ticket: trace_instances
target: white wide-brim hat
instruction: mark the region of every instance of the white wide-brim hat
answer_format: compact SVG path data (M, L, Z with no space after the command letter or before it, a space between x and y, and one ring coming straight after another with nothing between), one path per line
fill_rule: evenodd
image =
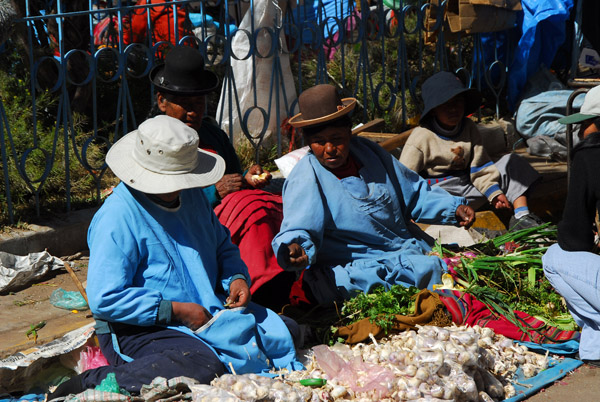
M142 192L152 194L162 194L190 188L211 186L223 177L225 169L225 162L219 155L204 151L198 148L199 138L197 132L179 120L165 115L160 115L145 121L135 130L129 133L112 145L106 157L106 162L116 176L127 185Z

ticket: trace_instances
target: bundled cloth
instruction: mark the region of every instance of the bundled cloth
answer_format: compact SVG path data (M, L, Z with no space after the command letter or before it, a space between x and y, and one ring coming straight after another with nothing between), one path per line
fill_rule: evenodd
M282 199L280 195L273 194L260 190L244 190L228 194L214 210L220 222L229 229L233 243L239 247L242 260L247 264L252 281L251 289L251 293L283 271L277 262L271 244L272 239L279 231L283 215Z
M409 316L401 315L395 315L393 324L392 331L396 332L400 332L416 328L417 325L423 325L431 323L436 319L436 325L441 326L450 324L450 320L445 320L444 305L437 294L425 289L416 295L415 308L415 313ZM370 335L379 338L385 335L384 330L368 318L366 318L350 325L338 328L336 336L345 338L347 344L354 344L362 342L369 339Z
M527 329L526 332L503 316L491 311L484 303L476 299L473 295L450 289L439 289L432 292L424 289L417 295L415 303L415 313L409 316L395 315L392 332L400 332L413 329L418 325L434 324L440 326L451 324L486 327L493 329L496 334L500 334L512 339L540 344L544 343L560 343L579 339L580 331L561 330L523 312L515 311L515 315L521 323L521 327ZM336 336L345 338L347 344L353 344L366 341L372 336L379 338L385 335L384 330L368 318L366 318L355 323L337 329Z
M580 331L564 330L548 325L543 321L523 312L515 311L515 315L526 332L513 323L507 318L492 311L482 302L476 299L473 295L455 290L445 289L438 289L434 292L439 294L441 301L450 313L452 317L452 321L458 325L464 325L486 327L493 329L496 334L500 334L515 340L533 342L538 344L545 343L556 343L579 339Z

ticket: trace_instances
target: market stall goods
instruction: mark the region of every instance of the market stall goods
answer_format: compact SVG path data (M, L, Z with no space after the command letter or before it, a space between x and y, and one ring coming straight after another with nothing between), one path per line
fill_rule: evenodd
M490 328L472 327L453 327L419 326L418 332L409 331L367 344L362 343L351 346L338 343L331 347L320 345L313 348L307 353L306 370L293 372L278 371L273 379L254 375L226 375L214 380L211 385L197 388L194 392L196 402L213 400L220 398L249 401L395 401L412 400L499 401L515 396L514 378L519 366L526 377L532 377L548 367L548 356L537 354L503 336L498 336ZM316 388L301 387L300 380L326 378L323 386Z

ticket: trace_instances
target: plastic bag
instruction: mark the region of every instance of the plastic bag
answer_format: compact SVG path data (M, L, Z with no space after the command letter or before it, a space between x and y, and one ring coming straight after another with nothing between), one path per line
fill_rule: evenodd
M234 35L231 40L231 53L237 56L230 59L230 66L234 79L230 86L228 81L224 81L216 114L222 129L231 134L235 143L246 137L241 128L246 112L254 111L247 116L247 128L255 143L260 144L259 137L263 129L265 130L263 139L267 139L276 133L283 119L294 114L289 108L297 97L284 30L279 31L279 37L275 37L263 28L273 26L274 21L280 20L286 11L283 2L273 2L269 0L259 0L254 2L254 7L246 12L239 26L240 31L251 33L247 35ZM248 57L243 55L258 55ZM268 121L263 121L266 116Z
M102 353L99 347L95 346L86 346L80 353L80 357L77 366L76 372L81 373L88 370L104 366L108 366L109 364L107 360Z
M85 310L89 308L86 301L79 291L65 291L62 287L52 292L50 298L50 302L53 306L64 309L69 310Z
M95 387L95 390L104 392L115 393L120 393L120 388L115 375L114 373L108 373L105 379L101 381L99 385Z
M275 159L274 161L285 179L286 179L296 164L305 156L306 156L310 149L309 146L305 146L300 148L282 156L282 157Z
M567 157L567 148L555 139L544 135L540 135L527 139L528 153L537 156L548 157L558 161L566 161Z

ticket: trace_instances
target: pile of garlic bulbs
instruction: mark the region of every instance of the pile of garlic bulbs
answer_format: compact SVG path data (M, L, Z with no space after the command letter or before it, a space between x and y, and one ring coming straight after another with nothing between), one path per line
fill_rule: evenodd
M518 367L522 367L525 377L531 377L549 366L547 356L536 354L502 336L497 336L490 328L472 327L447 327L423 326L418 328L418 332L409 331L367 344L359 344L352 346L337 344L331 347L320 345L313 348L306 356L306 370L293 372L279 372L277 377L269 378L252 375L227 375L214 380L211 385L231 395L231 400L258 401L393 401L411 400L498 401L515 396L515 389L511 381ZM315 389L300 386L297 381L309 378L323 378L327 380L326 386ZM193 398L196 402L212 400L207 392L204 398Z
M248 374L238 375L226 374L212 381L210 385L196 385L192 388L193 398L194 402L214 402L257 401L300 402L309 401L313 399L313 389L302 386L298 383L285 381L277 378L271 378L254 374ZM315 400L319 400L317 395Z

